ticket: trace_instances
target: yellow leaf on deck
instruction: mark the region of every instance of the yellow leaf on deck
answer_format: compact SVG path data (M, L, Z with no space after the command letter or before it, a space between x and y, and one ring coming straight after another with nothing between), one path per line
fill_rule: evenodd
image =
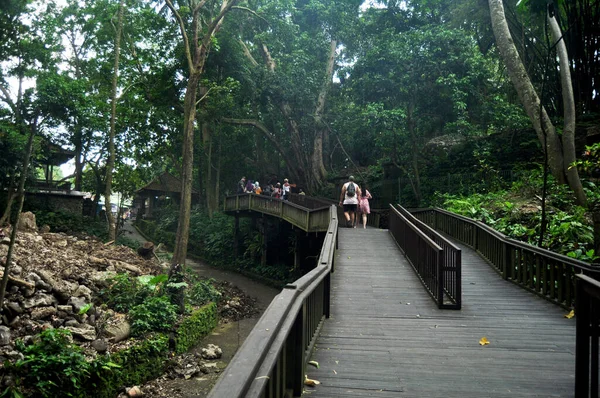
M490 343L490 341L485 337L483 337L479 340L479 344L483 346L485 345L489 345Z
M575 312L576 311L572 310L568 314L564 315L565 318L570 319L574 317L575 316Z
M317 385L321 384L318 380L310 379L305 375L305 379L304 384L308 386L313 386L313 387Z
M310 361L307 363L314 366L318 369L319 367L319 363L316 361Z

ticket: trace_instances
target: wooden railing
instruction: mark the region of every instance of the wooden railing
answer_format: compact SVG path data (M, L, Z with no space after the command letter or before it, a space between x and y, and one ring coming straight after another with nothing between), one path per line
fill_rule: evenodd
M406 219L417 227L421 231L443 249L443 256L441 282L444 293L453 305L444 307L444 308L461 309L462 287L462 254L461 249L436 231L431 227L417 218L410 212L399 205L395 207Z
M337 212L334 206L330 206L328 210L329 224L317 267L301 278L285 287L282 292L275 297L221 376L209 395L214 398L271 397L298 396L302 395L305 369L323 320L329 317L330 306L331 274L334 270L335 252L337 244L337 231L338 225Z
M438 208L410 210L416 217L436 230L444 233L462 242L476 250L505 279L509 280L530 291L556 304L568 309L574 307L575 297L575 275L584 273L595 279L600 279L600 267L518 241L512 239L482 223Z
M576 305L576 350L575 393L575 397L579 398L584 397L598 397L599 390L600 352L600 282L584 275L577 275L577 291L578 297Z
M330 205L322 202L319 207L309 208L303 206L295 203L291 200L286 201L267 196L252 194L240 194L226 197L224 203L224 211L227 212L248 210L255 211L278 217L308 232L327 231L329 224L329 217ZM309 202L313 205L318 202Z
M394 207L390 204L389 221L389 230L393 237L415 271L426 289L437 304L438 308L459 309L454 302L446 303L445 299L449 297L444 293L444 256L443 249L411 222Z

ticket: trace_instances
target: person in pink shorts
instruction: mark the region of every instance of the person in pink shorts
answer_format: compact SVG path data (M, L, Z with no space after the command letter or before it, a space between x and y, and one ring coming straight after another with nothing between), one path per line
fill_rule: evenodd
M370 214L370 210L369 199L373 199L365 183L361 192L359 199L358 210L362 215L363 228L367 229L366 228L367 220L367 215ZM358 224L358 219L357 222Z

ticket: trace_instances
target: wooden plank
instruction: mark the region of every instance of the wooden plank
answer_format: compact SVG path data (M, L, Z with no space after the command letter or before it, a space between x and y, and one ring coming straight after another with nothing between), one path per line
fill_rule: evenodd
M319 380L322 384L314 388L304 387L310 396L327 397L573 397L574 380L575 321L564 318L564 310L502 278L494 269L464 245L460 245L463 257L463 307L461 311L439 310L425 291L414 272L385 230L340 229L335 271L331 280L331 316L324 324L311 359L320 362L320 368L308 367L308 377ZM516 274L525 279L534 275L521 268ZM479 338L486 336L491 345L479 346Z

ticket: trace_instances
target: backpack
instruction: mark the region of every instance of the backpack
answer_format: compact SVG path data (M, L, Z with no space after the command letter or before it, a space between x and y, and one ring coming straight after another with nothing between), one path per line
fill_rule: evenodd
M347 187L346 191L346 195L349 197L354 197L356 194L356 188L354 183L350 182Z

